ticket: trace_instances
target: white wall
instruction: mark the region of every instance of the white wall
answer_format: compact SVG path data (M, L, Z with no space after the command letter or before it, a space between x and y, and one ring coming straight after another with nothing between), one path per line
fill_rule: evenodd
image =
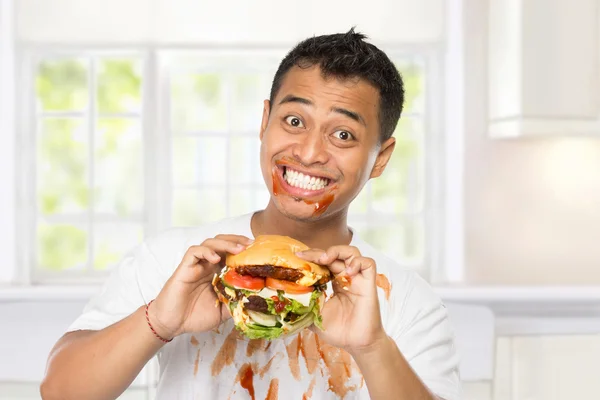
M26 399L32 399L39 398L39 385L44 375L47 358L54 344L64 333L67 328L81 312L87 300L72 300L23 300L12 301L0 300L0 322L2 320L0 336L0 400L21 398ZM133 383L129 392L123 399L147 398L148 386L152 387L155 381L148 374L155 370L151 367L142 371L138 377Z
M468 27L466 49L466 81L465 196L466 235L465 240L466 278L470 284L550 284L559 285L582 284L600 284L600 142L600 138L568 138L562 137L504 140L491 140L488 135L487 72L487 2L476 0L466 0Z
M247 1L207 2L192 0L114 0L96 1L58 0L18 0L17 5L17 23L19 39L27 42L60 43L131 43L140 42L194 44L248 44L267 43L271 45L290 44L314 34L336 31L345 31L355 24L375 39L387 42L434 42L443 37L444 1L440 0L372 0L367 8L360 3L337 0L324 2L319 0L293 1L261 0Z

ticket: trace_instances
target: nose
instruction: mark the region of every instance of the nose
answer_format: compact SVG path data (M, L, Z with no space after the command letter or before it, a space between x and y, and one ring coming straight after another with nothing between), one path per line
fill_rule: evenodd
M295 158L305 165L320 164L326 164L329 158L329 154L327 152L327 144L325 139L321 133L317 132L312 132L310 133L304 134L294 146L292 152Z

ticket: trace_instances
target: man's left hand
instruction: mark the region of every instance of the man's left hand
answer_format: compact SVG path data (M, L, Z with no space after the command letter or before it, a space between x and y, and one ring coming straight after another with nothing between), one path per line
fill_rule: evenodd
M359 250L355 247L342 245L332 247L325 251L317 249L306 250L297 255L304 259L328 267L334 276L332 282L334 296L325 302L321 312L323 320L324 332L315 327L312 328L325 342L335 347L342 348L352 354L369 349L388 339L381 320L376 283L376 264L373 259L362 256Z

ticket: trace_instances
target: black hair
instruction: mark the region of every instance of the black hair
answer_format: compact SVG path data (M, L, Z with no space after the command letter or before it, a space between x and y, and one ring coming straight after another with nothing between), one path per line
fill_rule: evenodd
M332 77L344 79L358 78L366 80L379 91L379 115L380 135L381 143L392 136L402 112L404 101L404 84L400 74L395 66L385 53L375 46L365 41L367 37L363 34L355 32L353 28L346 33L342 33L317 36L306 39L299 43L283 58L273 79L270 95L270 101L272 105L287 72L295 66L302 68L308 68L318 65L324 78Z

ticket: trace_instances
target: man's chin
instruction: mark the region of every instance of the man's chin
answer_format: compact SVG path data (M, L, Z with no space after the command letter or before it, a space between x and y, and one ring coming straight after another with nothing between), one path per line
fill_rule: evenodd
M300 221L313 221L318 220L328 215L329 210L319 213L317 211L315 205L301 198L294 198L286 196L278 196L274 200L274 204L280 213L293 220Z

